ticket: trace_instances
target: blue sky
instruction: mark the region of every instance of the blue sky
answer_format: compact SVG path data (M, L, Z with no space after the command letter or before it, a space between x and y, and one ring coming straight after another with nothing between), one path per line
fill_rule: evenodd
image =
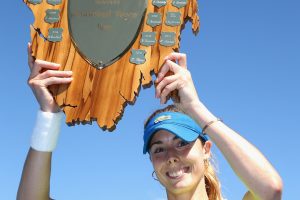
M284 190L283 199L293 200L298 198L300 157L298 154L300 142L300 103L300 2L296 0L234 1L217 1L199 0L199 13L201 20L200 32L195 38L188 24L182 34L181 51L188 54L188 67L191 72L200 97L210 110L227 124L258 147L279 172L284 182ZM152 87L141 91L134 106L128 105L122 119L113 133L103 132L96 124L90 125L70 127L63 125L60 139L53 157L51 192L53 199L100 199L161 200L166 199L163 187L151 177L152 167L148 157L142 154L142 140L143 122L151 112L160 107L158 100L154 98L154 89ZM1 92L0 105L2 106L0 118L0 160L0 199L10 200L15 198L16 193L23 165L29 146L29 141L38 106L26 82L29 74L27 64L26 45L29 40L29 26L33 21L33 16L28 8L20 1L2 1L1 20L1 45L2 77L0 81ZM247 190L233 172L218 150L214 147L213 151L217 160L224 196L231 200L240 200Z

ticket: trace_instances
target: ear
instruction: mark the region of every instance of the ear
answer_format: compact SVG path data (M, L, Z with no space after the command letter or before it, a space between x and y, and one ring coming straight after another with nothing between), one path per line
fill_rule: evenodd
M212 142L209 140L205 142L203 148L203 153L205 157L205 159L209 159L211 155L211 152Z

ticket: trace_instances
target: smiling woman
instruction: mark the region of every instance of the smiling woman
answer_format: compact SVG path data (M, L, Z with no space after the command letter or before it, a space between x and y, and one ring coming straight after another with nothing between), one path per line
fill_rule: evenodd
M150 156L156 175L162 184L166 187L168 191L173 191L173 193L178 194L189 188L199 190L199 194L203 194L207 199L221 200L221 191L219 182L214 169L210 161L210 151L212 143L208 139L206 135L202 134L199 126L188 116L183 113L174 105L171 105L163 109L158 110L151 115L145 124L144 147L144 153L148 152Z
M222 200L220 184L212 166L210 162L212 141L221 151L238 177L244 182L249 191L245 194L243 199L248 200L261 199L268 200L281 199L282 187L281 179L276 171L258 149L212 114L200 100L195 89L191 75L187 69L186 54L173 53L165 58L165 62L160 71L156 80L156 97L160 99L161 103L165 103L173 90L178 90L179 101L176 100L175 106L169 106L163 109L158 110L151 115L145 124L144 131L144 154L148 152L153 165L154 171L159 181L165 188L169 200L193 200L197 199L206 200ZM172 72L170 76L166 76L168 72Z

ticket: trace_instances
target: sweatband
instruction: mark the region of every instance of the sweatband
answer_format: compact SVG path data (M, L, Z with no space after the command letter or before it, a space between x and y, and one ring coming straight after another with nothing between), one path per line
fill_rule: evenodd
M39 110L37 114L36 124L35 125L31 138L30 146L34 149L38 151L47 152L51 152L55 149L59 135L60 131L61 122L63 115L62 111L57 113L45 112Z

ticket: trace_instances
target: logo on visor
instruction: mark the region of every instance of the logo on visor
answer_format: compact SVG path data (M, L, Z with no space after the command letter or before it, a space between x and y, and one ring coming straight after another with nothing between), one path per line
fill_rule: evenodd
M171 116L169 115L162 115L164 116L160 116L154 120L154 122L155 124L160 122L163 121L171 119Z

